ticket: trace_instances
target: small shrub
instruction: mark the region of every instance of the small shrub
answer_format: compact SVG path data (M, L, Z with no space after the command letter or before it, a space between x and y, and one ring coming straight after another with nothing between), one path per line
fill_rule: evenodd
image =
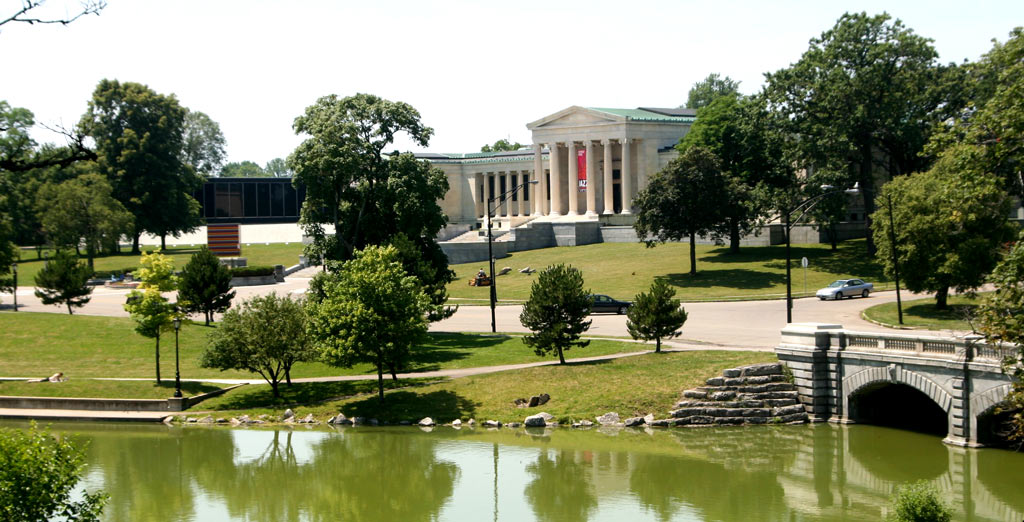
M274 266L247 266L245 267L230 268L232 277L252 277L274 275Z
M107 270L96 270L93 274L93 278L98 279L109 279L113 276L118 277L131 273L138 269L135 267L126 267L126 268Z
M786 364L782 364L782 370L785 381L790 384L795 384L795 378L792 369L787 366Z
M920 481L898 487L892 498L893 511L890 515L889 519L895 522L948 522L952 520L952 510L940 500L938 491L931 485L924 481Z

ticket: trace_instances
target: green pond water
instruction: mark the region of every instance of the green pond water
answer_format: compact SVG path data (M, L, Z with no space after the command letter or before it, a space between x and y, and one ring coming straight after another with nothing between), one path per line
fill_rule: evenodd
M994 449L964 449L943 445L938 437L872 426L827 424L752 428L588 431L565 429L542 431L435 428L430 433L414 427L249 429L74 423L52 425L52 429L88 443L84 488L105 490L112 498L105 510L106 520L399 521L454 520L562 521L611 520L749 521L882 520L886 514L890 495L896 485L922 478L934 484L956 512L956 520L1024 520L1024 454ZM6 421L3 426L26 426Z

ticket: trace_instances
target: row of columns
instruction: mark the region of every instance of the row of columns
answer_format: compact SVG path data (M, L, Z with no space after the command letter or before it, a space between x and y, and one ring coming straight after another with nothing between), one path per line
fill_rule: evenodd
M485 217L488 200L492 197L490 180L493 180L495 196L501 195L501 179L507 191L515 184L521 184L526 180L540 179L540 183L526 185L517 189L514 203L511 193L502 201L495 201L494 216L540 216L583 215L596 217L599 210L604 215L614 214L614 186L615 146L619 147L621 215L632 214L632 202L636 190L645 187L649 172L658 169L655 142L630 138L561 142L548 144L549 152L548 167L545 171L542 154L543 144L533 144L534 160L533 171L507 171L474 173L472 186L477 218ZM577 154L581 147L585 147L586 153L587 184L582 209L578 193L578 171ZM602 150L600 165L604 167L599 174L598 145ZM639 151L634 172L634 147ZM597 205L600 192L602 205ZM563 209L563 198L567 203ZM562 197L565 190L568 197Z

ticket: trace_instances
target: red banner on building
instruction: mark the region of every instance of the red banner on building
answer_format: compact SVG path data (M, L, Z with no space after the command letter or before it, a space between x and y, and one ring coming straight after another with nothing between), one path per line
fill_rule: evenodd
M587 185L587 162L586 149L578 149L577 152L578 180L578 188L579 192L585 192Z

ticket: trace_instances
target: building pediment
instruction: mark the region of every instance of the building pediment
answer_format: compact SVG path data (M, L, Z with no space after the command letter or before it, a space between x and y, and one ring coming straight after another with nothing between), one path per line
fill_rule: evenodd
M579 106L573 106L528 124L527 125L528 130L550 129L554 128L573 127L619 123L627 121L625 117L607 113Z

